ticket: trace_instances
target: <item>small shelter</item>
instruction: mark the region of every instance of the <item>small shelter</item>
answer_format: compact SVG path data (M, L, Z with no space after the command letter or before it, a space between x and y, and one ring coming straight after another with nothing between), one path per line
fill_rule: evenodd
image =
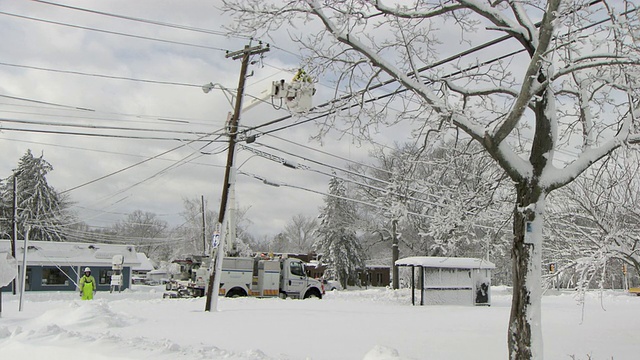
M416 284L420 290L420 305L490 305L491 299L490 291L491 281L491 270L495 268L494 264L486 260L474 258L440 257L409 257L395 261L397 266L411 267L412 273L412 304L415 305L415 296ZM416 267L419 271L418 285L415 278Z

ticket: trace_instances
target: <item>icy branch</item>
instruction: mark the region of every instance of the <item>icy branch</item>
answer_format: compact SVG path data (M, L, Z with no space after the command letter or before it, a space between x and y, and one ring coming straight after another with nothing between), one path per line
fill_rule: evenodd
M450 89L455 92L467 96L483 96L497 94L501 94L513 96L516 99L518 95L518 92L512 89L504 87L494 87L482 89L479 88L475 89L471 89L464 87L458 86L449 81L445 82Z
M431 106L435 111L444 117L449 119L466 131L471 131L471 135L475 137L482 137L482 133L483 129L472 124L467 117L457 113L444 102L426 86L419 81L409 76L389 62L382 58L373 50L360 41L352 34L341 32L338 28L323 11L318 0L314 0L310 2L312 10L319 18L330 32L335 36L338 41L348 45L369 59L373 65L380 68L399 82L408 89L410 89L423 98L427 104Z
M525 38L533 43L531 44L536 48L538 47L537 40L537 29L535 25L531 20L522 5L519 1L513 1L508 3L511 6L515 16L519 23L527 30L528 36Z
M436 17L453 11L463 9L464 7L458 4L453 4L443 5L442 7L431 10L423 11L413 11L406 7L398 5L394 8L382 4L382 1L377 0L372 2L376 9L385 14L391 15L402 18L418 19L419 18L423 19Z
M531 99L538 87L534 86L538 83L538 77L543 61L543 55L549 46L553 36L553 24L560 0L550 0L546 12L541 24L539 34L538 46L533 55L523 81L520 94L504 122L496 128L494 135L494 141L498 143L502 142L511 132L520 120Z
M616 66L625 65L640 66L640 59L618 58L611 59L601 60L579 63L578 64L574 63L571 65L560 69L553 74L544 82L539 85L542 87L549 83L556 80L563 76L582 70L593 68L597 68L609 66Z
M530 41L530 32L526 28L506 17L504 15L485 3L474 0L458 0L459 3L472 10L490 21L503 31L518 37L525 41Z

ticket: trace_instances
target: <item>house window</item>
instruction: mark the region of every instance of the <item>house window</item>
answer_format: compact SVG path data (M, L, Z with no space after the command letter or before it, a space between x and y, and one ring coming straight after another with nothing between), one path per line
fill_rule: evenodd
M45 286L64 285L68 285L69 282L66 276L60 269L54 268L44 268L42 272L42 285Z
M110 285L111 281L111 275L113 274L113 270L107 269L101 269L99 272L98 284L101 285Z

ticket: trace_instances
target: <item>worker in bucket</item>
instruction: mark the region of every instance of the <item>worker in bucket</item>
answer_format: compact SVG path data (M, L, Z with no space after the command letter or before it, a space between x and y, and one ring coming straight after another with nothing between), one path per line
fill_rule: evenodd
M88 266L84 270L84 274L79 282L80 295L83 300L92 300L94 295L96 291L97 284L95 278L91 274L91 270Z

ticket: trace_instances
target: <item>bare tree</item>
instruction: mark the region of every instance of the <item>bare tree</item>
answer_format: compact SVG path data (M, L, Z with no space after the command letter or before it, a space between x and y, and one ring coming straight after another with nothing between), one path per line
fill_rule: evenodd
M137 210L127 215L126 219L118 222L112 227L113 232L117 235L127 240L135 246L137 251L145 253L150 258L156 261L168 260L172 253L172 240L166 238L167 234L168 226L167 222L157 218L156 214Z
M370 155L376 160L373 167L359 165L352 173L353 177L362 181L358 187L358 195L364 202L377 204L378 208L362 206L358 215L366 220L361 221L363 230L377 234L367 238L366 249L380 249L379 242L387 244L395 240L403 256L471 256L485 258L490 255L490 260L495 261L495 256L504 257L506 246L505 235L508 229L507 225L511 208L506 206L504 195L507 179L504 173L482 149L476 142L445 141L426 148L418 148L412 144L398 146L390 151L377 150ZM370 255L381 258L369 251Z
M215 226L214 225L217 220L217 216L214 211L207 209L205 202L204 216L203 220L203 204L201 198L184 198L183 203L184 209L182 215L184 222L173 230L176 235L184 240L181 245L179 252L173 255L198 254L208 254L208 244L211 240L213 236Z
M637 207L640 202L640 163L637 154L621 154L601 163L594 171L584 174L570 185L557 192L557 199L550 208L548 216L553 219L549 227L549 237L552 241L546 252L546 260L556 268L547 278L572 285L580 290L596 287L602 288L609 286L605 281L609 276L623 280L622 264L626 264L630 272L640 275L640 212Z
M318 228L318 221L314 218L305 216L301 214L297 214L292 217L285 226L283 234L289 243L289 252L307 253L311 251L316 240L316 231Z
M429 141L432 130L447 135L454 129L477 141L512 179L516 196L513 213L513 294L508 336L510 359L539 359L543 357L541 318L541 261L545 199L549 193L570 183L595 162L610 155L617 148L640 142L640 129L638 104L640 52L638 13L632 1L550 0L502 1L472 0L419 0L389 6L383 0L304 0L272 3L264 0L225 1L225 7L237 17L237 30L263 34L284 28L303 49L306 56L307 70L319 78L336 79L336 93L348 92L353 95L334 102L337 116L327 118L327 123L337 126L335 119L349 119L345 126L357 135L367 137L371 128L404 120L413 127L407 135ZM573 151L564 160L559 153L567 150ZM403 106L397 113L390 104ZM297 32L290 26L303 24Z

